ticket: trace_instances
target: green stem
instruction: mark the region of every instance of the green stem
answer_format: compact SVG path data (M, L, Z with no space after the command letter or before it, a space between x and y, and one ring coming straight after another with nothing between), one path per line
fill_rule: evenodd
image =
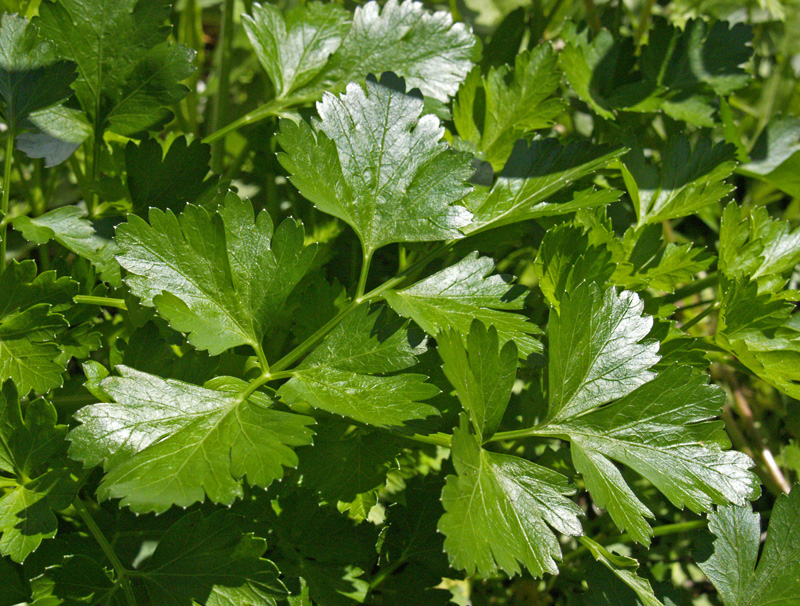
M76 304L85 304L96 305L115 308L127 311L127 307L126 302L122 299L98 296L82 295L76 295L73 299Z
M215 142L224 137L228 134L245 126L257 123L267 118L279 115L286 108L285 104L278 100L274 100L264 105L263 105L235 121L225 126L221 127L215 128L212 133L203 139L203 143L209 144Z
M652 10L656 0L645 0L641 9L639 21L636 28L634 36L635 44L638 53L640 49L644 35L648 30L650 25Z
M718 281L717 272L712 272L702 279L695 281L677 290L673 293L662 298L663 303L673 303L679 301L704 290L707 288L717 285Z
M656 537L687 532L707 527L707 519L697 520L677 523L658 526L653 528L653 536ZM594 540L603 545L618 543L636 542L627 532L618 536L593 538ZM579 557L590 551L585 547L581 547L563 556L562 564Z
M451 435L440 433L427 435L413 434L408 434L398 431L391 432L398 437L421 443L440 446L450 448L451 446Z
M218 84L213 109L211 124L212 131L219 130L227 113L228 101L230 90L230 76L232 57L233 29L233 13L235 0L224 0L219 46L219 57L218 61L219 69ZM216 173L222 173L224 158L224 139L218 138L212 146L212 171Z
M353 300L351 303L341 310L323 326L315 332L292 351L278 361L272 366L272 371L277 372L282 371L306 354L309 351L323 338L331 331L352 311L361 303Z
M7 137L4 164L4 170L2 200L2 204L0 211L4 220L7 216L9 209L11 182L11 173L13 158L14 134L10 128L6 135ZM0 233L0 270L6 268L7 234L7 229L6 222L3 221Z
M269 374L269 366L263 347L261 343L253 343L252 346L257 356L263 374Z
M541 437L545 436L550 437L559 437L545 430L539 429L534 427L495 433L491 438L485 440L485 443L523 439L533 437Z
M128 606L138 606L128 576L128 572L121 563L113 549L92 517L88 510L79 497L72 503L77 512L86 525L89 531L97 542L111 564L122 587Z
M374 251L364 251L359 279L354 300L360 303L362 300L365 292L371 259Z
M710 305L696 316L686 323L681 326L682 330L686 332L687 331L701 321L711 313L720 307L716 302Z

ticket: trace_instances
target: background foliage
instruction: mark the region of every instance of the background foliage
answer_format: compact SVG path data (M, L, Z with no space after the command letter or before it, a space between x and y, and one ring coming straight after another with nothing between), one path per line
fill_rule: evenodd
M3 134L0 324L0 605L395 604L800 605L800 492L790 490L800 471L800 317L797 313L800 252L800 4L794 0L561 1L519 0L258 3L240 0L0 0L0 106Z

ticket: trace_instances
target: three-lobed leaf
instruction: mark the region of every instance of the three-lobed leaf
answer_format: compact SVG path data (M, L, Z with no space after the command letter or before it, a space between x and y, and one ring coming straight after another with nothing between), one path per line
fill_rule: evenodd
M446 240L462 237L460 229L469 223L471 215L464 207L457 205L470 191L465 182L472 173L470 158L465 154L454 152L442 139L445 130L434 115L423 115L423 100L388 87L388 79L385 75L380 84L370 80L363 89L359 84L349 84L346 92L338 97L327 92L317 106L320 117L313 125L283 119L278 140L285 151L278 157L297 189L321 210L342 220L351 226L359 236L367 258L377 249L389 243Z
M129 272L126 281L132 293L141 298L144 305L156 307L159 312L175 329L189 333L189 342L214 356L237 345L249 345L260 352L263 339L276 314L312 263L317 245L305 246L302 224L288 218L275 229L268 213L263 211L255 218L251 203L229 193L220 207L213 214L202 207L189 204L180 216L156 209L150 210L150 224L133 215L117 230L116 243L122 251L117 258L121 266Z
M793 606L800 603L800 518L800 493L795 486L789 495L782 495L776 500L770 520L765 542L759 559L761 536L760 516L748 507L726 506L709 515L709 529L714 536L713 547L710 552L697 554L698 565L715 586L724 606L758 606L766 604L778 606Z
M121 376L107 378L98 386L112 401L83 407L75 416L81 424L70 432L70 455L88 465L103 464L106 471L98 492L101 499L118 498L135 512L162 512L174 505L185 507L208 497L213 503L230 504L243 494L242 479L251 485L265 487L283 476L283 467L295 467L298 461L293 448L311 443L313 418L271 409L271 398L258 392L248 393L246 382L216 379L209 389L176 380L165 379L118 365Z

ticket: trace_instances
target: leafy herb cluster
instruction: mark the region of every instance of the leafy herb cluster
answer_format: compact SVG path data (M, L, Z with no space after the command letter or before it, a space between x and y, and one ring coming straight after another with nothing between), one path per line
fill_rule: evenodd
M0 250L0 605L370 605L472 603L690 604L710 597L731 605L800 604L800 491L782 497L800 466L796 445L786 444L776 461L761 434L772 416L755 418L747 397L760 392L775 412L797 411L800 386L800 316L796 312L800 242L797 175L800 135L790 41L774 50L775 32L800 22L800 9L774 1L752 25L645 1L638 15L625 15L625 4L534 2L486 31L490 9L438 10L415 1L273 4L151 0L6 0L0 28L0 110L5 127ZM673 561L686 563L701 589L668 582ZM775 503L762 555L756 498L762 511ZM712 531L693 541L681 532L706 526ZM205 46L202 35L216 23L218 36ZM751 435L742 436L728 397Z

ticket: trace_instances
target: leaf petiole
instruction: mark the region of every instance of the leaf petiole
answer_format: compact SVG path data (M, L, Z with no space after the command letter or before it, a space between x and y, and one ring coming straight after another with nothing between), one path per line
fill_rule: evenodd
M104 553L112 565L117 577L117 581L122 587L128 606L139 606L132 589L128 576L129 572L121 563L113 549L92 517L88 510L79 497L73 502L73 506Z

